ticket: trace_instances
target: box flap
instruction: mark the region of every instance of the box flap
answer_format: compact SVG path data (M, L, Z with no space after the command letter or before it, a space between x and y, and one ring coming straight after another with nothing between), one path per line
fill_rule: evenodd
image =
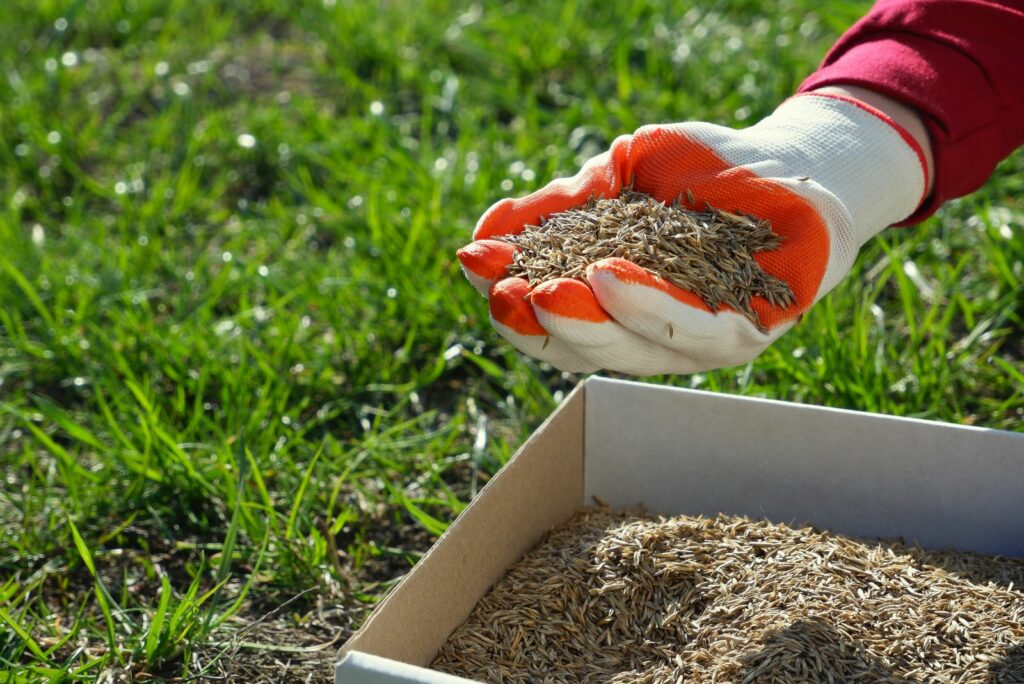
M620 508L644 504L651 512L669 514L741 514L781 522L808 523L840 533L873 538L902 538L932 548L953 548L1024 557L1024 434L627 382L593 377L587 384L585 493Z
M356 650L416 665L428 665L449 634L463 622L486 591L551 528L566 521L579 506L583 491L583 431L584 387L578 386L485 487L406 577L377 608L363 626L342 648L342 653Z

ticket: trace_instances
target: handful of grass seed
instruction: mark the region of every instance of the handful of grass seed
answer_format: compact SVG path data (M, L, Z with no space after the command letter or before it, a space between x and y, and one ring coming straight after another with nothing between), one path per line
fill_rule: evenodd
M647 195L627 189L617 199L592 199L580 207L550 215L541 226L529 226L521 234L497 238L521 247L506 275L525 277L532 286L553 278L566 277L584 280L587 266L607 257L622 257L682 288L695 293L715 312L724 304L743 314L764 332L764 328L751 304L752 297L764 297L772 306L787 307L795 302L794 294L786 282L765 272L753 256L756 252L777 249L782 242L767 221L710 208L705 211L689 210L678 203L664 204Z
M930 552L896 543L858 540L809 528L796 528L734 516L651 518L640 513L585 508L510 569L442 648L431 667L453 674L490 682L717 682L722 683L793 682L1024 682L1024 561L956 552Z

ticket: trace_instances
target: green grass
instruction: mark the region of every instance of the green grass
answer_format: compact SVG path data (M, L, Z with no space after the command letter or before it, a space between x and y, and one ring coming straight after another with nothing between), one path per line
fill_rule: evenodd
M489 328L485 303L461 276L454 254L490 202L539 187L642 123L695 119L742 126L757 120L790 93L868 3L750 2L543 3L530 9L499 3L90 1L10 0L0 7L0 511L0 681L91 681L110 666L130 668L140 679L237 672L231 658L280 649L298 663L320 644L345 636L577 380L520 357ZM852 275L795 329L750 366L654 382L1018 430L1024 426L1024 156L1016 154L979 193L950 204L922 226L885 232L863 251ZM293 626L298 640L278 647L257 630L271 623ZM307 671L326 681L332 650L325 647ZM268 666L267 681L300 677Z

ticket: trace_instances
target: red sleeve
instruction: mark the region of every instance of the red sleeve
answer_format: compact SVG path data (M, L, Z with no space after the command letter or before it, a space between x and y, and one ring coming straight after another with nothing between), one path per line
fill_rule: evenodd
M976 191L986 181L998 163L1024 142L1024 0L879 0L868 14L847 31L827 55L820 69L801 84L800 93L831 85L858 85L892 97L919 110L930 133L935 163L935 182L932 195L904 224L916 223L931 215L944 201Z

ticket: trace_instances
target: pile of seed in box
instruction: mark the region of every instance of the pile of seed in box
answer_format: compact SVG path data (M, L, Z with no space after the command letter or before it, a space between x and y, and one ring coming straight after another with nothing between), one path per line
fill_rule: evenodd
M604 258L619 257L629 260L685 290L695 292L713 312L726 305L743 314L762 330L757 314L751 306L752 296L764 297L772 306L785 307L795 302L794 294L787 283L765 272L754 257L755 252L776 250L782 242L768 222L708 207L706 211L689 210L677 202L665 204L645 194L626 189L619 198L605 199L590 198L583 206L551 215L539 226L528 226L521 234L497 238L520 247L506 275L524 277L533 285L559 277L586 279L586 267Z
M780 682L1024 682L1024 561L957 552L930 552L896 543L858 540L809 528L800 529L735 516L651 518L636 512L614 512L605 507L583 510L566 525L556 530L505 575L443 647L431 667L450 673L487 682Z

